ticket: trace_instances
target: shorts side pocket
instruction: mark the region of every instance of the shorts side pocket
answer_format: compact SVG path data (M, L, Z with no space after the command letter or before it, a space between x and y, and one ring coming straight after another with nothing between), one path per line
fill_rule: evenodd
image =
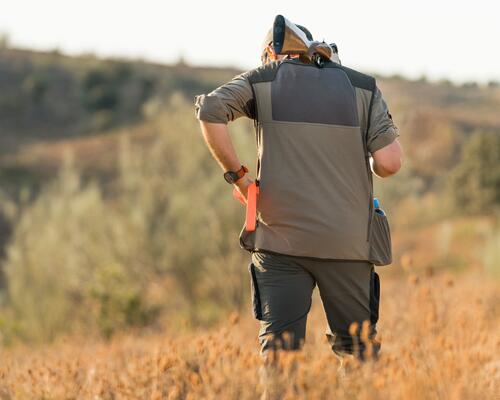
M370 321L372 325L376 324L379 318L380 291L380 281L379 276L373 269L371 273L370 292Z
M258 320L262 320L262 310L260 294L258 285L255 271L255 267L253 263L250 263L248 268L251 276L251 290L252 302L254 317Z

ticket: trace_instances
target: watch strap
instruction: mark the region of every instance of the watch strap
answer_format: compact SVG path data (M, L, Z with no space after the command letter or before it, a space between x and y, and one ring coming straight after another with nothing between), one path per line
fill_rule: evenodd
M247 167L243 165L241 165L241 168L237 171L236 172L237 177L238 175L238 179L240 179L249 171Z

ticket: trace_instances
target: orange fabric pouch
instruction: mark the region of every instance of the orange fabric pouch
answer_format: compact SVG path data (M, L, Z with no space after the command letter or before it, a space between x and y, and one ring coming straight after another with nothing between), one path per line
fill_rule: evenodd
M243 205L247 204L246 205L246 224L245 222L246 231L255 231L256 226L257 210L257 200L259 192L259 188L258 183L254 181L248 188L247 197L247 201L235 187L233 190L233 197L237 200Z

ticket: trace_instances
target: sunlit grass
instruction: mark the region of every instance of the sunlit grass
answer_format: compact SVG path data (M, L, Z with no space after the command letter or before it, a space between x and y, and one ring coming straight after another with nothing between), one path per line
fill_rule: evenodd
M318 302L313 308L306 344L302 352L278 354L276 359L277 373L274 377L274 391L280 399L306 398L311 399L435 399L494 399L500 388L500 339L496 329L500 321L499 297L494 284L475 275L465 275L455 282L446 275L407 280L383 279L382 308L379 330L383 349L379 362L350 362L345 380L337 376L338 361L330 351L324 336L324 319ZM258 351L256 322L251 318L249 310L242 315L231 314L225 323L211 329L187 332L180 327L168 326L164 334L142 335L119 335L109 342L78 338L61 340L49 346L35 349L18 347L0 352L0 395L4 398L36 398L55 399L78 398L122 399L133 398L178 399L257 399L264 388L259 378L259 369L262 364Z

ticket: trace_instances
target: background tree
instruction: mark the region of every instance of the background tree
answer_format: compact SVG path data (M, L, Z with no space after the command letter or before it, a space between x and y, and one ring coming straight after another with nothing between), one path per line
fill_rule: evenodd
M484 214L492 212L494 208L498 207L500 203L500 135L496 132L477 132L468 139L463 148L461 160L457 166L452 170L449 185L450 192L455 206L469 213L479 213Z

